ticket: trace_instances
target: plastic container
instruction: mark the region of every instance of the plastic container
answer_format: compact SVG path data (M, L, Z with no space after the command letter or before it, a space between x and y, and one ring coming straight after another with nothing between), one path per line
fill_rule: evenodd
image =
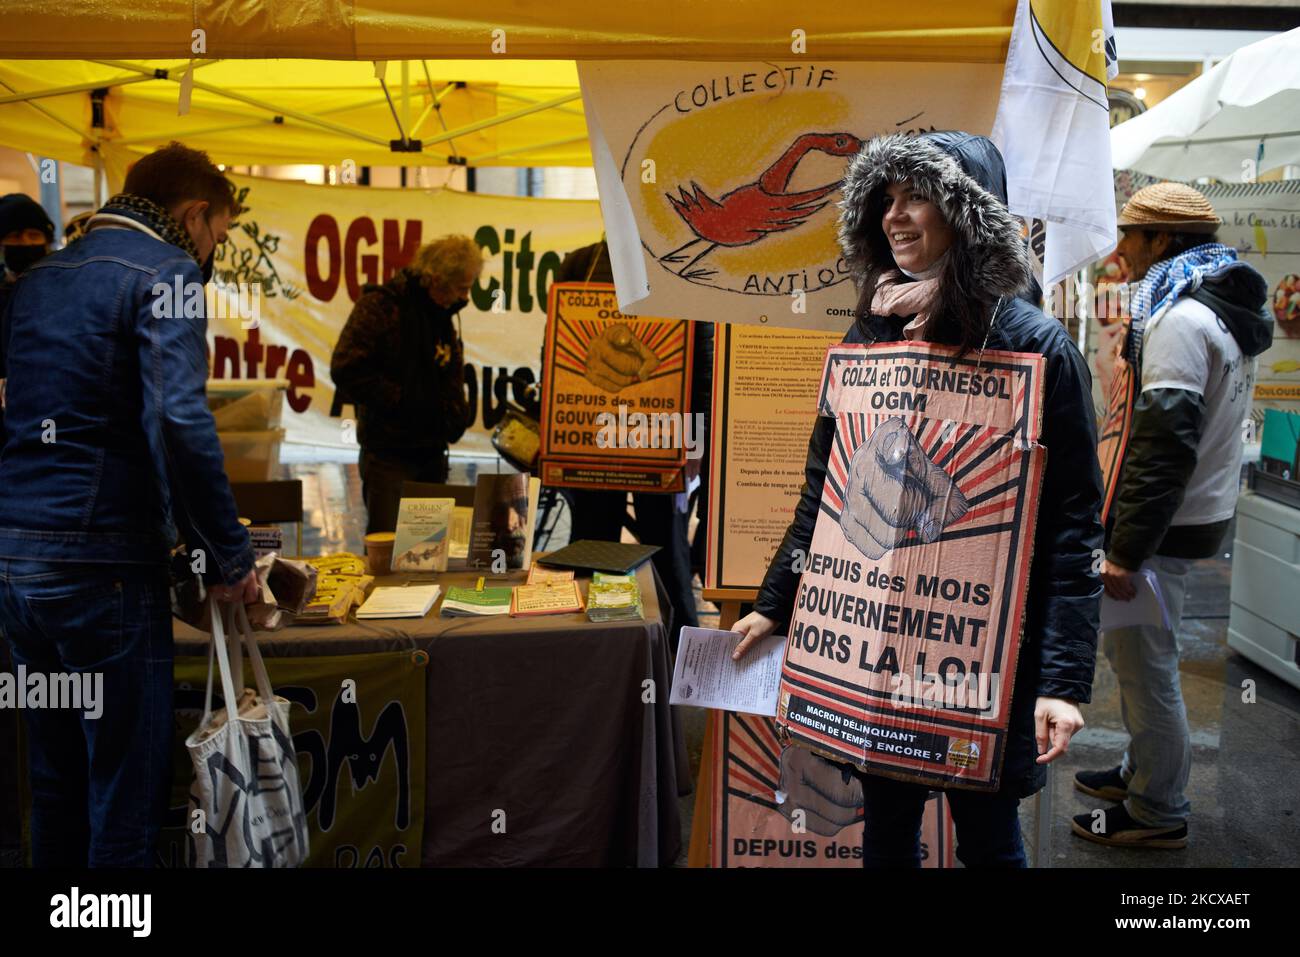
M388 574L391 570L392 558L395 542L395 532L377 532L366 534L364 541L369 573L376 576Z
M206 388L209 409L213 412L218 432L246 432L280 429L288 384L288 379L209 379Z
M225 470L230 482L252 482L273 480L278 477L280 462L280 452L285 433L284 429L271 430L218 432L225 460Z

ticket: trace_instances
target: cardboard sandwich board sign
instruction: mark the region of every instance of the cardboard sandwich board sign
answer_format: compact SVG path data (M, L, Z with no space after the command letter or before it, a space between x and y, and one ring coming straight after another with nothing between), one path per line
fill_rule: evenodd
M954 348L921 343L832 346L827 353L818 411L835 419L835 436L809 555L797 557L801 578L790 626L778 704L777 722L794 742L872 772L924 784L992 790L997 787L1005 743L1046 449L1040 443L1044 361L1042 355L987 351L958 356Z
M853 775L846 779L840 768L796 747L781 748L772 719L759 715L717 712L713 721L710 866L717 868L746 867L781 867L862 868L864 814L861 784ZM922 819L921 844L922 868L951 868L955 866L953 828L942 792L930 793Z
M702 442L689 408L692 339L686 321L622 315L612 283L558 283L551 286L543 357L542 438L540 450L542 482L551 486L659 492L682 492L687 449Z

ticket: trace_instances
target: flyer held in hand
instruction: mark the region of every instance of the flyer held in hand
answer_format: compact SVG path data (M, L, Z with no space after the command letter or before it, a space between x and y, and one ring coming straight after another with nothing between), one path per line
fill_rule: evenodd
M778 724L794 743L886 776L927 784L994 790L1002 766L1046 449L1040 445L1044 360L1041 355L988 351L959 356L954 348L918 343L832 346L827 353L818 405L820 414L834 416L836 434L810 552L803 560L778 699Z

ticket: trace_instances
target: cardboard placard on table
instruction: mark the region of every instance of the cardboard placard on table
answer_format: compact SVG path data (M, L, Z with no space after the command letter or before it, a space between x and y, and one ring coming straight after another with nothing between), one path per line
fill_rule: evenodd
M689 409L692 344L688 324L680 320L627 316L618 311L614 286L602 283L558 283L551 286L543 360L542 435L540 455L542 482L550 486L660 492L683 491L687 438L698 441Z
M800 745L886 776L938 786L996 790L1003 757L1046 449L1038 444L1042 407L1044 358L1037 354L973 351L960 358L952 347L919 343L835 346L828 349L818 412L835 417L835 437L809 555L799 557L801 578L790 627L776 718L784 733Z

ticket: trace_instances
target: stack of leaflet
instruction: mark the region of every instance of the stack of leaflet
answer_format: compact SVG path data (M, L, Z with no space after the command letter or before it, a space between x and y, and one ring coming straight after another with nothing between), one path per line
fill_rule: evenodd
M304 563L316 569L317 577L315 592L307 601L301 613L295 616L293 624L340 624L346 621L352 608L363 601L367 591L374 582L374 577L366 573L366 560L349 553L340 553L315 558L303 559Z
M509 615L512 597L512 590L510 586L484 587L484 579L480 577L476 588L457 587L449 588L442 604L440 615L444 617L470 617L500 615Z
M368 599L357 611L357 620L405 618L423 618L436 602L441 592L441 587L436 584L408 584L404 586L383 586L375 588Z
M594 573L587 595L588 605L587 616L590 621L597 622L621 620L639 620L644 618L641 596L635 575L618 575L599 572Z

